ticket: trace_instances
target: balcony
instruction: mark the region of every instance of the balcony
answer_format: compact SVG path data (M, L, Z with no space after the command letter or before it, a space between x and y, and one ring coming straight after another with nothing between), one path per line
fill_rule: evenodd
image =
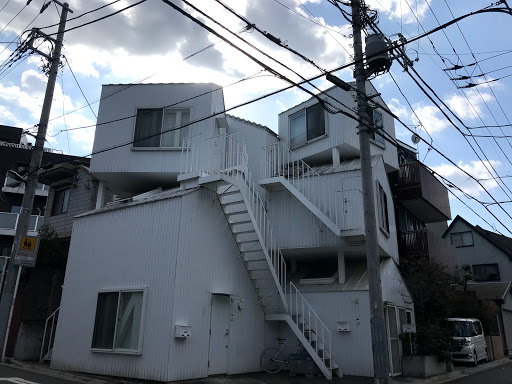
M450 271L457 268L457 263L455 249L448 240L444 239L439 235L427 229L419 229L421 230L405 231L399 231L399 248L400 258L419 257L424 256L428 257L430 261L438 263L447 267L448 271Z
M2 186L2 192L24 194L25 190L25 185L7 175L6 175L3 188ZM41 183L37 183L35 195L39 196L43 196L47 197L49 190L49 186Z
M14 236L17 226L18 222L19 214L16 213L0 212L0 235ZM40 227L44 224L44 216L32 215L29 221L29 227L28 231L34 233L38 231Z
M398 198L407 209L420 220L425 223L432 223L444 221L451 219L451 215L447 188L419 162L415 162L404 163L400 165L398 181Z

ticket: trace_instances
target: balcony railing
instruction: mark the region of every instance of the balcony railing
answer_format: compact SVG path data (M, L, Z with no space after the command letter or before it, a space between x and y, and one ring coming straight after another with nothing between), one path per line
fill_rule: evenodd
M0 212L0 230L16 230L19 218L19 214L16 213ZM29 221L29 231L37 232L44 223L44 216L31 215Z
M428 256L429 260L446 266L450 271L457 267L457 263L455 249L447 239L443 239L441 235L425 228L411 231L399 231L399 245L400 257L423 256Z
M447 189L441 182L418 161L405 163L400 165L398 181L398 197L407 208L417 217L425 223L429 223L445 221L450 219L451 215Z
M25 185L7 175L6 175L4 183L4 187L11 188L19 188L19 189L24 191L25 187ZM47 191L49 190L49 186L41 183L37 183L36 190L43 191Z

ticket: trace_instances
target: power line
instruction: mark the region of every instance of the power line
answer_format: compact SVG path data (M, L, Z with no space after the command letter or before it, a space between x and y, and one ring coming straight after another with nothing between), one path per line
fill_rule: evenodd
M122 0L116 0L109 3L94 9L86 12L75 17L69 19L68 22L71 21L78 19L86 15L97 11L110 6ZM53 27L58 26L58 23L54 23L56 24L54 24L48 26L38 28L40 29L45 29Z
M91 21L65 30L64 33L67 32L98 22L106 19L116 15L125 11L131 8L141 4L147 1L148 0L141 0L136 3L132 4L117 11L107 15ZM49 36L55 35L58 33L51 33L53 34L49 34Z
M80 90L82 95L84 98L91 111L97 120L97 116L96 114L92 108L85 94L76 77L65 55L62 55L62 56L66 62L67 65L76 83Z

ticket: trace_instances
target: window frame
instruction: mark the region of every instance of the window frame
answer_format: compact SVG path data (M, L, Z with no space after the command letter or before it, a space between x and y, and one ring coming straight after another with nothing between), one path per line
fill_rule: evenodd
M138 287L136 288L104 289L99 290L96 297L96 305L94 315L94 320L91 341L91 346L90 348L92 352L135 355L142 355L145 324L146 307L147 297L147 287ZM142 296L141 313L139 334L138 345L137 349L116 348L116 341L119 317L119 311L122 293L126 293L128 292L142 292ZM94 340L94 332L96 328L96 319L98 308L99 294L118 293L115 322L112 343L112 348L101 348L93 346Z
M493 263L489 264L477 264L471 265L473 278L473 281L487 282L491 281L501 281L501 280L498 263ZM485 271L485 274L486 278L484 279L476 279L475 277L476 273L474 271L475 266L476 267L483 267ZM497 272L497 279L491 279L489 278L489 274L487 271L487 267L492 267L490 266L494 267L495 265Z
M137 107L135 111L135 119L132 137L134 141L138 139L136 138L137 132L137 125L139 113L139 110L143 110L160 111L161 113L160 131L159 138L159 146L149 146L137 145L137 141L132 143L132 150L138 151L157 150L181 150L185 147L183 145L179 146L162 146L163 133L165 122L165 111L181 111L179 112L187 111L189 115L189 121L187 126L170 132L179 132L184 128L188 129L189 131L193 124L191 124L192 107L186 106L180 107L174 107L170 108L162 107L157 108L153 107ZM180 137L180 140L183 144L183 139L186 137ZM148 138L139 140L142 142ZM180 120L180 125L182 124ZM190 134L186 136L187 138Z
M304 107L299 110L288 116L288 133L289 137L288 140L290 149L295 149L303 146L315 141L319 139L327 136L327 124L326 113L323 107L318 102L311 105ZM319 135L312 138L308 138L308 123L307 110L319 106L322 112L323 120L323 133ZM305 126L305 141L297 144L292 145L292 119L296 118L302 114L304 114Z
M379 111L376 109L370 109L368 114L371 114L372 118L372 122L376 125L383 131L384 131L384 126L383 113ZM386 141L385 136L381 134L375 128L369 132L370 140L372 140L374 144L380 145L381 146L385 148L386 146ZM377 113L380 117L381 126L376 123L376 117Z
M68 213L69 209L70 194L71 188L72 187L65 187L67 188L62 188L54 191L52 205L51 212L51 216L56 216ZM65 194L66 190L68 192L67 195L67 200L65 196L64 197L61 202L58 211L57 211L56 207L57 199L57 195L61 193ZM66 203L65 206L65 210L63 210L64 201Z
M473 232L471 231L460 231L462 232L458 232L450 233L450 239L451 245L455 246L457 248L467 247L471 247L474 246L474 241ZM464 244L463 238L463 234L466 234L469 233L471 234L471 244ZM458 245L454 244L454 235L459 235L460 237L460 245Z
M378 224L381 231L388 237L390 237L390 233L389 206L386 192L378 180L377 183L377 200L378 220Z

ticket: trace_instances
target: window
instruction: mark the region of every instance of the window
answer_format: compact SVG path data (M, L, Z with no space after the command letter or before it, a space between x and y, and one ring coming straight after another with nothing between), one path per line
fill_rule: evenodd
M189 136L189 126L178 129L175 129L190 122L190 109L138 109L137 114L133 147L180 148L183 146L183 140Z
M473 277L474 281L499 281L500 279L498 264L483 264L479 265L472 265L473 273Z
M387 196L382 187L378 182L378 209L379 227L383 230L389 235L389 220L388 213Z
M314 261L303 261L298 264L298 268L303 275L299 282L300 285L332 284L336 282L339 276L338 265L338 259L321 259Z
M472 233L471 231L467 231L465 232L454 233L450 234L451 240L451 244L457 247L474 246Z
M290 148L294 148L304 144L307 142L312 140L325 134L325 123L324 110L321 104L319 103L313 105L290 117Z
M99 292L98 297L95 321L92 344L92 348L101 350L127 352L141 352L141 333L142 317L144 294L143 290L136 291L127 291Z
M376 130L370 131L370 138L380 143L385 146L385 137L378 133L379 130L383 131L383 118L382 113L381 113L376 110L370 110L369 112L369 116L373 116L373 121L375 125L374 129Z
M66 188L68 189L64 189L55 191L53 204L52 209L52 215L56 215L66 213L68 210L69 197L70 193L70 188Z

